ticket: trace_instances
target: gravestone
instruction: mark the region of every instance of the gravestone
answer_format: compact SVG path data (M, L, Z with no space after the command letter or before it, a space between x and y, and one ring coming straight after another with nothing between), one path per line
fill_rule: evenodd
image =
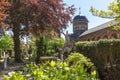
M7 57L4 50L4 69L8 68L7 67Z

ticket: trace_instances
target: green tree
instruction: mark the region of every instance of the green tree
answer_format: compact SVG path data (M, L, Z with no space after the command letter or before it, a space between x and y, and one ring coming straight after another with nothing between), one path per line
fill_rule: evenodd
M98 10L93 7L92 6L90 10L94 16L98 16L103 18L107 18L111 19L120 20L120 0L114 0L114 1L109 4L111 5L109 5L107 10Z
M10 35L6 34L0 38L0 49L1 53L5 51L9 51L13 50L13 45L14 47L13 42L13 40ZM9 55L11 58L11 52L8 53L10 53ZM0 55L0 57L1 57L1 56Z
M112 19L116 21L120 21L120 0L114 0L114 1L109 4L111 5L109 5L107 10L98 10L93 7L92 6L90 10L94 16L98 16L104 18ZM116 30L120 30L120 24L118 24L112 27ZM114 22L110 24L111 26Z
M0 39L0 49L3 50L8 50L13 49L13 39L9 36L11 35L5 34L6 35L1 38Z
M49 41L50 46L49 44L51 50L53 50L55 52L59 52L60 48L62 48L64 44L64 39L62 38L56 38Z
M63 38L59 38L51 39L45 36L40 36L39 39L36 40L36 49L37 47L36 56L37 54L36 61L37 65L39 61L41 56L47 56L45 55L49 56L47 55L53 55L53 53L59 53L61 47L62 48L64 44L64 42Z
M39 62L40 57L43 56L45 55L43 54L45 54L47 49L46 38L44 36L40 36L39 39L36 40L37 53L36 51L37 55L36 60L36 64L40 63Z

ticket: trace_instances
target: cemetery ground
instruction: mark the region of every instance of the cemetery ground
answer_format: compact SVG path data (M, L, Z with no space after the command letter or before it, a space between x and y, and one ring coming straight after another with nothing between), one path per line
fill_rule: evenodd
M89 59L88 59L81 54L77 53L71 53L69 57L64 62L62 61L56 61L57 58L55 57L42 57L39 59L43 62L36 65L35 63L28 60L30 59L24 59L22 63L15 63L13 59L10 59L8 62L7 68L5 70L4 67L4 59L0 60L0 67L1 65L0 72L0 80L18 80L20 77L20 80L54 80L52 79L57 80L75 80L79 79L81 80L89 78L91 80L92 80L93 77L95 80L99 80L97 79L96 78L96 72L94 68L94 71L90 71L90 73L86 72L86 71L83 66L82 64L84 63L86 65L90 67L93 67L93 65L90 61L89 63ZM83 60L82 62L78 62L82 60ZM78 65L75 64L80 64ZM78 60L75 60L76 59ZM72 62L74 63L71 63ZM85 76L82 76L83 75ZM6 77L8 78L5 78Z
M3 80L3 76L6 75L8 75L10 71L11 72L15 71L18 72L16 71L21 71L25 69L23 67L28 63L30 62L28 60L24 60L24 62L20 63L16 63L12 61L14 60L9 60L9 64L8 62L7 67L5 70L4 65L4 59L0 59L0 80Z
M37 57L35 57L36 53L31 53L32 57L28 56L29 59L26 60L26 56L25 58L22 57L24 63L15 63L14 61L14 57L13 59L11 58L8 62L8 67L5 69L3 68L4 64L4 59L0 60L0 78L4 77L3 76L3 75L7 75L9 72L14 71L17 73L14 74L18 75L19 74L18 78L19 77L23 76L22 77L26 79L21 79L22 80L30 80L25 78L27 74L30 74L32 78L32 79L37 80L37 79L42 80L53 80L54 77L54 80L88 80L86 79L93 80L118 80L120 79L119 75L120 71L120 54L119 56L120 50L120 40L116 40L112 39L113 40L103 40L88 42L90 41L84 42L77 42L74 47L72 51L66 55L66 52L62 53L62 55L60 55L64 57L59 57L59 55L54 52L55 53L51 53L51 55L42 55L44 56L48 56L49 58L42 58L45 60L40 60L42 59L40 55L39 59L38 64L28 64L30 58L34 63ZM24 71L25 69L25 67L28 70L24 76L22 73L18 73L16 72L19 71ZM60 60L60 63L59 61L55 61L57 56ZM45 62L45 61L46 59L50 61L46 63ZM14 80L9 78L5 80ZM55 60L54 59L51 63L51 60L49 60L54 58ZM43 63L44 64L39 63L39 61ZM26 63L28 66L26 67ZM25 55L26 54L22 55L25 56ZM32 55L33 54L35 54L35 55ZM13 79L16 80L18 79ZM39 48L38 50L40 50ZM63 61L64 59L64 63ZM1 78L0 80L2 80ZM52 56L54 57L51 57ZM83 76L84 75L86 76Z

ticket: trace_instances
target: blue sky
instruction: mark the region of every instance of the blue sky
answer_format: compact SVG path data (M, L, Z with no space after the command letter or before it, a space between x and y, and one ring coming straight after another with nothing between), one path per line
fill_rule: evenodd
M76 9L75 13L73 17L74 17L74 16L79 14L79 6L81 9L81 14L85 15L89 21L88 28L89 26L89 29L97 26L106 22L110 21L110 19L106 19L95 16L92 15L91 12L89 12L91 6L95 7L97 9L107 10L107 7L111 1L114 1L112 0L63 0L65 4L66 3L68 5L74 5ZM73 32L72 25L71 23L67 29L69 33L72 33Z

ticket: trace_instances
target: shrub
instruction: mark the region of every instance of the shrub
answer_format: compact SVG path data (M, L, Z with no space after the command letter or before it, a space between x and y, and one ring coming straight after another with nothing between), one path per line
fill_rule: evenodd
M28 80L28 78L24 75L22 75L22 72L18 72L16 73L14 72L8 75L11 77L5 76L4 75L4 80Z
M91 60L79 53L71 53L66 60L70 66L73 65L71 66L76 65L83 65L84 68L88 70L86 71L89 73L93 72L91 71L96 69L95 68L94 64L90 61Z
M90 72L92 73L88 75L86 72L86 71L83 66L84 65L76 65L69 67L67 63L65 62L60 62L50 61L52 62L47 62L43 64L39 65L33 64L28 64L27 66L28 70L24 73L25 75L28 74L30 75L30 78L32 78L32 80L97 80L95 76L96 76L96 71ZM26 78L22 80L29 80L29 78L28 79ZM18 80L17 76L14 80ZM15 73L11 75L17 74L19 73ZM8 78L7 76L4 78ZM10 75L9 80L11 77ZM23 74L19 75L20 76Z

